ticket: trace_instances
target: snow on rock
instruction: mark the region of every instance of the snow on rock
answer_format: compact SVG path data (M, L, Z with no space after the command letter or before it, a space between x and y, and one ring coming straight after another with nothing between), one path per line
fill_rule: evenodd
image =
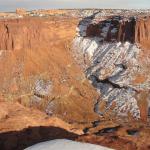
M82 26L85 26L84 30L80 30L80 26L78 31L78 35L73 42L73 48L75 56L74 56L77 61L85 71L87 77L100 94L102 101L106 101L106 106L105 111L101 112L101 110L97 110L97 113L102 114L106 113L115 101L115 107L113 110L114 113L120 116L127 116L129 112L134 118L139 119L140 117L140 110L138 106L136 97L137 91L146 89L150 89L150 81L148 80L143 83L139 83L133 84L133 80L137 74L143 74L144 70L143 64L140 63L141 49L134 43L132 38L130 38L126 31L126 35L122 41L121 37L119 42L117 38L118 34L122 34L124 33L119 33L120 27L123 28L122 23L126 21L127 28L134 24L135 18L132 17L128 19L125 18L122 20L122 17L117 16L112 18L97 22L99 26L101 33L99 36L95 35L95 36L86 36L86 30L91 23L96 24L96 19L98 20L98 18L90 17L92 18L87 20L86 18L81 21ZM96 102L96 108L99 108L100 102ZM122 21L121 26L118 24ZM149 59L144 61L148 62ZM95 15L98 16L98 14Z
M37 95L41 95L48 96L52 90L52 82L48 80L38 79L35 83L34 91Z
M77 142L69 140L63 139L56 139L58 140L54 140L40 143L25 149L26 150L112 150L112 149L97 145L86 143Z
M75 45L81 49L81 54L80 58L84 59L85 55L85 54L89 56L91 64L87 67L86 72L87 78L92 81L92 84L100 91L102 99L107 102L107 105L106 110L115 102L116 106L114 110L119 115L127 115L129 111L132 115L132 116L136 118L140 118L140 111L138 107L136 99L134 98L136 94L136 87L135 87L131 85L131 81L133 80L133 76L138 72L139 66L138 62L136 58L137 58L140 51L135 45L128 42L122 43L118 42L114 43L105 43L101 44L97 42L99 38L82 38L78 39L78 37L77 37L74 42ZM132 67L132 72L131 70Z

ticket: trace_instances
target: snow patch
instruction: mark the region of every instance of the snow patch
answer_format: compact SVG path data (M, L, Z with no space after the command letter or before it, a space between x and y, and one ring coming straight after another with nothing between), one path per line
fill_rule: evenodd
M58 139L56 140L49 141L45 142L42 142L40 143L25 149L26 150L112 150L112 149L97 145L86 143L77 142L65 139Z

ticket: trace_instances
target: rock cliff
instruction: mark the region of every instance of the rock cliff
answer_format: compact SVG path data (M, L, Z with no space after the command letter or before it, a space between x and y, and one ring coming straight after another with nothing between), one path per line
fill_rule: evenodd
M35 107L45 112L49 115L55 115L69 122L82 122L89 123L90 121L94 121L97 117L93 110L95 98L98 96L96 92L88 82L85 77L78 65L74 61L72 55L71 57L70 48L71 42L76 33L75 29L79 20L71 18L69 23L67 18L59 17L41 18L37 17L27 17L20 19L15 19L1 20L0 23L0 73L1 71L0 79L1 85L0 89L0 93L4 99L12 101L17 101L26 106L31 107ZM85 107L85 103L87 104Z
M141 118L146 121L148 116L148 110L149 96L148 92L150 88L150 82L149 73L150 73L148 68L150 60L150 51L149 53L150 45L149 47L150 39L149 34L150 30L149 25L150 18L148 17L143 18L133 17L129 17L129 18L121 16L109 17L96 17L92 16L81 20L77 29L77 36L74 41L73 49L75 50L76 54L76 58L80 64L85 70L87 77L91 82L93 86L97 88L101 96L100 97L95 104L95 111L101 116L111 116L111 118L117 115L122 116L129 116L129 114L135 118Z
M127 42L135 43L139 43L142 48L149 49L149 45L150 35L149 36L150 29L149 25L150 23L150 19L149 17L141 18L132 17L126 18L120 16L116 16L114 17L110 17L100 20L99 19L90 21L90 20L85 18L85 20L83 19L80 23L84 29L86 30L80 29L80 31L83 30L85 33L82 32L81 34L84 34L85 37L100 37L101 39L101 41L114 42L112 41L124 42L129 41ZM80 24L79 27L80 28Z
M45 34L49 31L48 28L44 22L42 22L42 19L36 19L38 18L32 19L26 18L28 19L21 19L3 20L0 21L0 37L1 41L0 44L0 49L3 50L9 50L28 49L33 49L39 48L39 43L43 43L41 44L45 47L48 47L50 39L50 37Z
M150 47L150 17L147 17L139 19L136 23L135 30L136 31L135 34L135 42L140 43L141 47L145 49L148 49L149 51Z

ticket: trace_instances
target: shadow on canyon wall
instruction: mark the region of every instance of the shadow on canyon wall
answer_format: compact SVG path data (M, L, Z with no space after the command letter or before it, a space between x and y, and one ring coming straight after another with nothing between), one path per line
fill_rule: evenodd
M73 140L78 137L77 136L76 134L69 132L61 128L49 126L50 127L44 126L40 126L36 127L32 127L26 128L20 131L13 131L2 133L0 135L0 149L3 150L21 150L37 143L42 142L49 140L58 139L69 139Z

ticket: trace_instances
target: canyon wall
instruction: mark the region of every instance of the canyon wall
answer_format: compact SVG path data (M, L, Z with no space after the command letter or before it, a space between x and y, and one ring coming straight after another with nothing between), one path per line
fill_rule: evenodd
M149 51L150 47L150 17L145 17L147 18L143 18L139 19L136 23L135 30L136 30L135 35L135 42L139 43L143 49L148 49Z
M115 16L115 17L106 18L106 19L92 23L87 24L87 27L85 36L89 37L93 37L95 36L100 37L105 39L102 40L109 42L113 41L124 42L128 41L129 42L134 43L138 43L141 47L145 49L149 49L150 45L149 46L150 40L150 29L149 25L150 23L150 19L149 17L141 18L132 17L128 18L123 18L119 16ZM83 21L84 23L84 20Z
M49 33L48 24L46 25L44 22L44 18L42 23L42 19L39 19L35 18L31 19L27 18L28 19L21 19L3 20L0 21L0 38L1 40L0 45L0 49L3 50L9 50L28 49L34 49L39 48L39 43L42 43L43 47L47 47L49 46L50 36L46 36L46 32Z
M150 84L149 69L150 55L148 43L150 42L149 37L149 33L150 31L148 22L150 21L149 17L145 18L129 17L129 18L117 16L113 17L94 18L93 16L90 18L84 18L79 24L77 31L77 35L74 41L73 49L75 50L78 61L82 67L85 71L87 77L100 94L100 98L95 105L95 112L101 116L110 116L111 118L115 116L122 116L126 117L131 116L137 119L142 119L146 122L148 115L148 109Z
M95 100L98 96L96 92L85 77L80 68L74 61L70 51L70 46L76 32L75 29L78 23L78 20L73 18L68 22L68 18L58 17L43 18L35 17L26 17L22 19L14 19L0 20L0 73L0 84L1 82L0 90L0 94L3 99L10 101L17 101L23 105L29 107L35 107L45 112L49 115L54 115L59 117L71 123L76 122L83 122L88 123L95 120L98 116L93 111Z

